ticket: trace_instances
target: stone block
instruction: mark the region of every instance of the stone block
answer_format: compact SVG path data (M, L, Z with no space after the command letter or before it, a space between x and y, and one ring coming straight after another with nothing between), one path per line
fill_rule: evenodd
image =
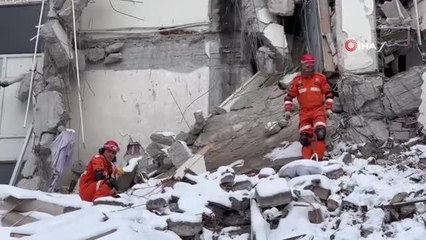
M98 62L103 59L105 58L105 50L102 48L92 48L88 50L87 51L86 57L89 62L94 63Z
M168 156L166 149L165 151L166 146L153 142L147 146L146 151L152 158L157 160L159 161L163 159Z
M190 158L194 155L192 153L191 151L187 146L185 142L179 141L177 141L173 143L168 150L168 153L174 166L177 168L178 168Z
M150 139L154 142L158 143L163 145L170 146L176 141L176 137L175 134L167 132L155 132L150 135Z
M116 53L121 52L124 46L124 43L118 42L116 43L114 43L110 45L105 48L105 52L108 54L112 53Z
M269 208L289 204L292 200L292 195L286 180L281 178L277 178L279 179L274 179L270 180L266 179L258 183L255 189L255 196L258 203L261 208L267 207Z
M308 211L308 218L310 222L310 223L317 224L322 223L324 220L322 213L320 209L316 209Z
M244 181L240 181L235 183L234 182L233 191L246 190L250 191L253 187L251 182L248 180Z
M147 210L151 211L158 211L164 208L168 205L167 201L163 198L158 198L156 199L151 199L147 201L146 206Z
M329 198L328 200L327 198L327 207L328 211L331 211L332 212L339 208L339 203L333 199Z
M281 128L279 124L277 124L279 123L275 121L273 122L268 122L265 127L265 133L267 137L268 135L268 137L276 134L280 132Z
M122 53L112 53L110 54L105 58L104 63L105 65L109 65L120 62L123 60L123 56Z
M197 222L198 221L192 222L194 221L188 221L176 219L168 219L167 221L168 229L172 231L178 235L178 236L185 237L189 237L194 236L202 231L202 225L201 221Z
M201 110L199 111L194 112L194 116L195 120L196 123L202 125L205 123L205 119L203 115L203 113Z

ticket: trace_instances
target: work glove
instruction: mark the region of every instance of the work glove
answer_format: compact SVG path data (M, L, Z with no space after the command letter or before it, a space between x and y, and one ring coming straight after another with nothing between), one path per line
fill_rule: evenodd
M289 111L285 111L284 117L286 120L290 120L291 116L291 112Z
M334 116L334 114L332 110L331 109L327 109L326 112L328 118L332 119Z

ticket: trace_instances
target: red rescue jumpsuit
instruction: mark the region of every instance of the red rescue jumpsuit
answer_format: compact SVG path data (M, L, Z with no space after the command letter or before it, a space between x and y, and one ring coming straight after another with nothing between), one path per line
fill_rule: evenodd
M91 202L95 200L100 197L113 196L114 193L109 183L109 177L113 175L117 172L116 167L104 156L99 154L92 157L84 173L80 176L79 189L79 194L82 200L89 201ZM104 179L100 180L95 180L95 170L102 170Z
M297 97L300 106L299 117L299 133L308 137L309 141L308 143L302 143L303 146L302 151L302 155L304 159L309 159L312 157L313 151L318 155L318 159L322 160L326 146L325 139L326 117L326 110L333 108L333 94L330 86L327 81L326 77L320 73L315 73L308 77L304 77L299 74L293 80L289 88L289 92L285 98L285 111L291 111L293 107L293 99ZM323 139L319 139L315 142L312 150L310 143L314 133L317 135L317 129L323 128Z

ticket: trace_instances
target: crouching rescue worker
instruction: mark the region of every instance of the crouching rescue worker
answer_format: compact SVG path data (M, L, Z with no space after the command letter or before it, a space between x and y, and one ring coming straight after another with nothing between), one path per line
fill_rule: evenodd
M116 155L119 150L118 143L112 140L108 140L99 150L99 154L92 157L86 168L85 172L80 176L79 185L79 194L81 199L87 201L91 202L101 197L112 196L117 196L117 184L116 177L121 176L124 174L123 170L113 164L116 160Z
M296 76L292 81L289 87L288 92L284 99L285 111L285 117L288 121L291 117L291 112L293 109L293 99L296 98L300 106L299 115L299 124L300 142L302 145L302 155L304 159L309 159L314 158L316 152L319 161L323 159L326 147L326 123L327 117L332 117L333 99L333 94L330 86L327 81L326 77L322 74L314 71L315 63L315 57L310 54L304 54L301 59L301 73ZM316 136L316 141L312 142L314 135Z

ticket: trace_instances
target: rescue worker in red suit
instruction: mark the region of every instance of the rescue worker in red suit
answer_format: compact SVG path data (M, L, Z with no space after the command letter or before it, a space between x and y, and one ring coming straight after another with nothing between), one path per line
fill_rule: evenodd
M326 77L322 74L314 71L315 63L315 57L310 54L304 54L301 59L301 73L296 76L291 83L284 101L285 109L285 117L288 121L291 117L291 112L293 109L293 99L296 97L300 106L299 115L299 124L300 142L302 145L302 155L304 159L310 159L314 157L316 152L319 161L323 159L326 147L326 123L327 117L332 117L333 99L333 94L330 86L327 81ZM316 141L312 142L315 134Z
M101 197L112 196L116 196L117 194L116 188L117 185L116 176L122 176L124 173L122 169L114 165L113 162L115 162L117 152L120 150L117 142L110 140L105 143L101 149L99 149L99 154L93 156L88 164L84 173L80 176L79 187L79 194L82 200L91 202Z

